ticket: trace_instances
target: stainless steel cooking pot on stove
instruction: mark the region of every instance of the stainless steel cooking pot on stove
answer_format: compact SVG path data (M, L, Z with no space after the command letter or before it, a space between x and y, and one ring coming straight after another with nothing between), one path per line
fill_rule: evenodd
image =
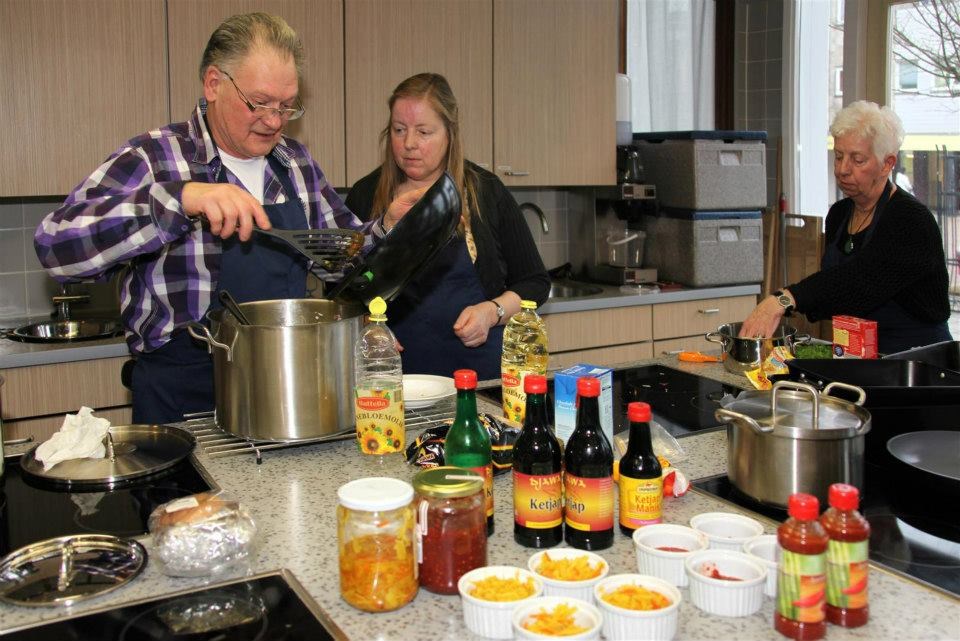
M351 428L354 423L352 395L354 373L353 348L362 327L364 310L361 305L314 299L284 299L243 303L240 307L250 324L244 325L223 308L208 313L210 328L196 322L187 327L191 336L206 343L213 352L216 420L219 427L240 437L259 440L286 441L323 437Z
M813 494L825 505L830 484L840 482L862 488L864 459L865 437L871 426L870 413L861 406L866 396L862 389L841 383L830 383L821 394L811 385L789 381L778 381L771 392L745 391L734 401L716 410L715 418L727 424L728 450L728 477L739 490L758 501L785 507L790 495L797 492ZM855 403L832 396L830 392L836 388L846 389L859 396Z
M705 334L705 339L710 342L719 343L723 349L722 358L725 369L731 373L740 374L744 372L757 369L776 347L786 347L792 351L794 344L802 343L810 339L809 334L801 334L793 327L782 322L770 337L747 338L738 336L742 323L737 322L720 325L716 331Z

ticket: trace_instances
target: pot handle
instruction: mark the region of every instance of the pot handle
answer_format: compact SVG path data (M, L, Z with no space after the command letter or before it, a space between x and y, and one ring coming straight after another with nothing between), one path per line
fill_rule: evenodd
M773 431L773 426L760 426L755 419L744 414L740 413L724 408L719 408L715 410L715 418L725 423L732 423L736 426L738 422L746 425L759 434L764 434Z
M784 380L775 383L773 387L772 396L772 412L775 419L777 413L778 391L784 389L807 392L812 396L812 429L819 429L819 408L820 400L817 388L810 384L796 381Z
M866 398L865 390L857 386L840 382L832 382L826 385L822 393L825 395L830 394L832 389L837 388L850 391L857 395L857 400L853 402L858 406L862 406Z
M208 353L212 353L213 348L225 349L228 363L232 361L232 351L231 347L214 339L206 326L200 323L192 322L187 324L186 328L191 337L207 344L208 349Z
M704 338L709 342L721 344L724 350L728 349L727 348L727 342L729 339L729 337L717 331L712 331L705 334Z

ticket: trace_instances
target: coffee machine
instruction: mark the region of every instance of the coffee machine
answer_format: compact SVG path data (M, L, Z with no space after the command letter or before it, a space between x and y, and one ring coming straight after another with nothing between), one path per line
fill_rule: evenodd
M576 234L577 242L571 242L571 261L576 269L584 274L589 280L617 285L634 285L657 281L656 269L642 268L643 242L651 242L640 228L640 221L643 214L654 215L657 210L656 187L644 182L644 173L638 149L631 146L617 146L617 169L618 183L616 187L599 187L594 190L595 216L585 216Z

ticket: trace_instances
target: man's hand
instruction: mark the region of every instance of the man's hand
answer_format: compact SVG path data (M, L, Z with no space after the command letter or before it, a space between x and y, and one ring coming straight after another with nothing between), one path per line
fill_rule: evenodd
M182 205L185 215L193 217L204 217L208 221L211 233L225 239L236 232L242 242L248 240L253 232L253 224L263 229L271 229L271 224L262 206L250 193L239 187L228 183L213 183L189 182L184 186L181 197Z
M464 345L468 347L476 347L486 342L489 330L498 320L495 306L488 301L466 307L460 314L453 326L454 333L458 336Z
M384 225L387 230L391 229L420 199L429 187L425 187L405 192L401 194L391 202L384 217Z

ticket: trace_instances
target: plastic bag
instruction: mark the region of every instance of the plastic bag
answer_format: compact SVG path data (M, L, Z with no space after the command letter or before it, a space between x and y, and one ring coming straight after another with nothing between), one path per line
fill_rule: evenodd
M490 436L492 448L492 459L494 476L511 471L513 448L521 429L506 424L490 414L480 413L478 417ZM443 446L446 435L453 421L447 419L443 424L424 430L406 449L407 462L418 467L435 467L444 465Z
M148 525L154 546L153 554L160 563L161 571L172 576L195 577L219 574L229 570L240 569L254 557L257 529L256 524L245 508L221 491L201 493L173 500L157 507L150 515Z

